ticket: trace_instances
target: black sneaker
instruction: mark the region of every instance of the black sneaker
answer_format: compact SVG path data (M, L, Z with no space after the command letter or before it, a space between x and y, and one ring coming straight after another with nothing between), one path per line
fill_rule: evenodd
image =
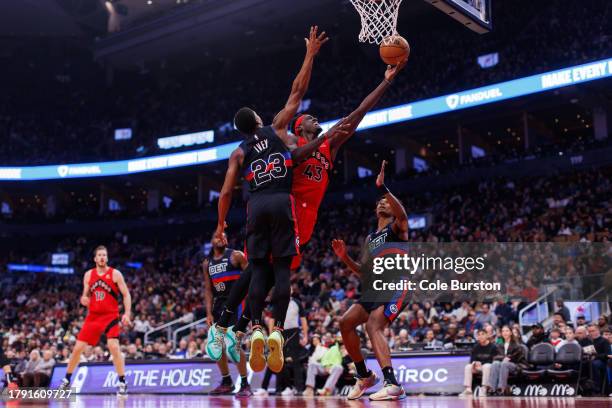
M233 389L234 388L232 384L226 384L222 383L214 389L209 392L209 395L228 395L232 393Z

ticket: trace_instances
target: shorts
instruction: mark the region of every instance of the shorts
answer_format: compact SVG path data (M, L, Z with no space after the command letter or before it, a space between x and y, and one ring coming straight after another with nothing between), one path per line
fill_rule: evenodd
M83 326L78 335L77 340L83 341L93 346L98 344L102 334L106 335L107 339L114 338L118 338L120 333L120 328L119 324L120 322L119 315L114 313L95 314L89 313L86 318Z
M310 240L316 224L318 214L318 210L313 210L298 203L296 206L296 211L298 227L298 231L300 239L300 249L301 253L305 246ZM300 267L302 260L301 254L298 254L293 257L290 269L293 271L296 270Z
M297 223L295 213L295 206L293 197L288 193L257 193L251 196L247 205L246 247L248 259L265 259L271 256L276 257L287 257L299 254L299 239Z
M408 306L408 302L407 295L408 291L406 290L396 294L392 300L387 302L381 301L366 302L361 300L356 303L360 304L366 311L366 312L371 313L375 310L384 305L384 314L391 324L399 314Z
M296 213L298 226L298 230L300 239L300 245L306 245L310 240L315 227L318 215L318 209L313 209L307 206L305 207L298 202L296 205Z
M225 308L226 303L227 299L225 298L215 298L213 305L213 309L212 311L214 322L218 322L220 318L221 314ZM247 301L243 300L238 307L236 312L230 319L228 326L234 326L242 315L243 314L246 302Z

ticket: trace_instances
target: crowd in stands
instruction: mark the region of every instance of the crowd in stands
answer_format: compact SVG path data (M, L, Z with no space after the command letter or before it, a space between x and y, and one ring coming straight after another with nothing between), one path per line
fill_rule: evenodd
M234 112L242 105L253 106L267 123L282 106L303 50L286 52L272 59L284 64L258 64L257 59L237 64L227 63L194 68L188 72L166 75L161 79L155 75L116 72L112 85L105 85L106 72L92 60L90 53L81 49L66 51L64 45L54 48L42 43L24 47L11 57L11 63L2 65L0 108L0 156L1 165L37 164L100 161L133 157L157 151L156 138L210 129L226 129L216 132L216 144L241 138L228 125ZM542 4L526 1L494 4L495 31L480 37L449 21L448 27L427 30L406 28L412 48L412 60L381 103L388 106L575 64L609 57L612 42L606 29L612 7L604 0L568 3L557 0ZM380 61L354 62L367 59L351 36L350 46L343 44L323 52L315 68L309 94L310 108L322 114L321 119L333 119L347 114L383 78ZM489 52L500 52L500 63L491 68L482 70L476 63L476 57ZM128 141L114 141L115 128L133 128L134 138Z
M419 209L432 214L433 225L409 232L412 242L541 242L558 241L609 242L611 219L609 168L545 177L485 182L438 193L415 195L398 194L408 210ZM204 253L203 245L210 237L210 227L207 232L188 237L141 238L119 233L108 243L110 263L123 271L133 299L133 325L123 331L120 342L128 359L200 358L205 355L206 324L196 325L191 330L179 332L176 346L166 331L159 331L145 340L145 332L179 318L173 329L204 317L202 274L199 263ZM415 350L471 347L481 329L494 342L503 332L499 329L507 324L516 339L522 339L517 316L521 307L541 294L546 284L554 283L568 288L563 293L571 297L577 285L584 291L577 296L588 295L599 287L582 279L585 273L609 273L609 267L598 258L582 258L575 252L557 258L555 268L540 268L536 257L535 264L510 267L504 274L510 288L506 296L499 298L499 294L478 301L432 302L425 300L412 303L384 333L393 352L409 352ZM38 256L37 249L12 248L0 255L0 273L2 301L1 329L3 345L24 384L42 384L49 379L44 376L52 362L66 362L87 311L78 304L83 282L81 275L31 274L4 270L9 262L28 262ZM332 238L343 238L355 257L374 224L374 203L356 203L323 206L315 234L305 253L303 267L292 279L293 294L308 321L308 347L313 353L321 339L337 339L339 332L339 318L361 294L360 282L334 255L329 243ZM72 251L77 272L91 267L91 252L100 238L82 237L59 242L53 250ZM556 346L567 340L569 312L559 305L560 316L549 334L534 329L527 342L528 347L545 340ZM110 355L103 344L86 350L82 361L106 361ZM593 322L573 321L579 341L585 324L594 323L604 335L610 322L607 315ZM240 231L230 230L231 246L241 248ZM371 348L366 333L362 330L363 347ZM128 263L139 263L143 266L127 267Z

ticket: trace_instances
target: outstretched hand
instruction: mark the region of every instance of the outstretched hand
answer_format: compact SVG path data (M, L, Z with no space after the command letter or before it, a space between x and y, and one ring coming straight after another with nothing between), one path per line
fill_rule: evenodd
M306 45L308 53L313 56L317 55L322 45L330 39L326 35L325 31L318 35L318 26L311 26L309 36L309 38L305 38Z
M394 79L397 75L405 66L407 64L408 58L405 59L398 64L393 66L392 65L388 65L385 74L385 79L390 82Z
M329 139L337 137L347 136L351 130L351 123L346 122L346 117L339 121L326 132L325 137Z
M380 188L380 187L384 185L385 169L387 162L386 160L383 160L381 167L380 173L378 175L376 181L376 186Z
M340 239L333 239L332 242L332 248L338 258L343 259L346 257L346 245L344 241Z

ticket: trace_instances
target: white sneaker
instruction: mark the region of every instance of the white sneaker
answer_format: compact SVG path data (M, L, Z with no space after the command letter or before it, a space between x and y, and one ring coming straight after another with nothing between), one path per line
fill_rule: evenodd
M295 396L295 391L290 387L286 387L281 393L282 396Z
M63 378L61 383L59 387L59 390L61 390L65 391L70 390L70 381L69 381L65 378Z
M119 382L117 393L117 396L124 397L128 395L128 391L127 384L123 382Z
M357 382L351 389L347 397L350 400L354 400L360 398L365 392L369 388L377 384L379 380L375 373L372 371L370 376L365 378L357 378Z
M405 390L400 386L393 384L389 383L385 383L383 387L378 391L370 395L369 399L373 401L391 401L400 400L406 398Z
M267 397L268 395L268 391L262 388L258 388L253 394L255 396L263 397Z
M458 395L460 398L464 398L467 397L472 396L473 393L471 389L468 388L466 389Z

